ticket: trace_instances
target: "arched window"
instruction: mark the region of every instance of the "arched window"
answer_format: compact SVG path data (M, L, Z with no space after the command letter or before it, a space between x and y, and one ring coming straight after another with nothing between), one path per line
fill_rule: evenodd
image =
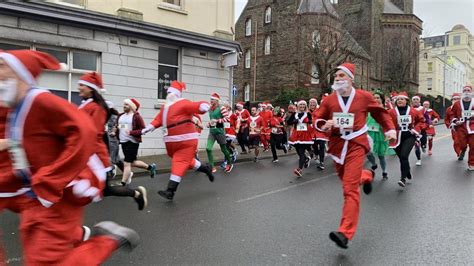
M250 49L246 51L245 56L245 68L249 69L251 65L251 51Z
M319 84L319 72L317 67L316 64L314 64L312 65L311 80L311 84Z
M265 55L269 55L270 54L271 46L271 40L270 36L266 36L265 38L264 47L264 53Z
M251 18L249 18L246 20L245 29L245 36L251 36L252 32L252 22Z
M424 53L424 57L423 55L424 59L428 59L428 54L426 53Z
M315 48L320 46L320 34L318 30L314 30L316 31L313 31L312 36L312 47Z
M268 6L265 10L265 18L264 22L267 23L271 23L271 18L272 20L271 13L272 11L270 6Z

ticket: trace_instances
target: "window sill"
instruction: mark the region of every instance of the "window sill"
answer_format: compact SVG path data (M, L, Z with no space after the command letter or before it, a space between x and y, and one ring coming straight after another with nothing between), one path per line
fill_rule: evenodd
M188 12L184 10L179 6L173 5L171 4L162 3L158 4L158 9L161 9L173 12L184 15L188 15Z

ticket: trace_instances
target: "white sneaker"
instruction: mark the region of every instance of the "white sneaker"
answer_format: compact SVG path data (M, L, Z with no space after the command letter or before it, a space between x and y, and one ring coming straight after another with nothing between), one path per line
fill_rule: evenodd
M421 160L418 160L416 163L417 166L421 166L422 165Z
M474 171L474 166L469 165L468 168L469 171Z
M127 179L126 183L127 185L131 184L132 180L132 178L134 174L135 173L131 172L130 177Z
M91 234L91 230L90 228L86 226L82 226L83 232L83 234L82 241L86 241L90 238Z

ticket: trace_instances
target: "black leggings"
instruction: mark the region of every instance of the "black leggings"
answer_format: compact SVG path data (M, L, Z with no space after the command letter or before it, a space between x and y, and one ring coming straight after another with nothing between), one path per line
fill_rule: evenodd
M412 149L415 144L416 138L409 132L403 132L401 138L400 144L395 149L395 151L400 161L401 175L401 179L404 179L408 177L412 178L411 177L410 169L409 156Z
M427 140L427 136L425 131L422 131L421 133L421 137L419 143L421 145L416 145L415 148L415 154L418 160L421 160L421 148L426 148Z
M273 159L273 160L277 160L278 158L276 150L279 149L283 149L284 142L286 138L284 134L274 134L272 133L270 137L270 143Z
M319 155L319 161L322 163L324 163L325 154L326 142L327 141L321 140L315 140L314 144L312 145L314 152L314 153Z
M292 146L294 146L296 150L299 157L299 159L298 163L299 169L303 169L304 165L306 162L307 156L306 158L306 153L305 153L308 148L312 145L308 144L295 144Z
M112 179L112 173L108 171L107 176L106 182L106 186L104 189L104 196L106 197L110 196L129 197L134 197L135 195L135 190L131 189L126 186L112 186L110 183Z
M245 128L237 134L237 139L240 146L242 150L242 152L245 152L246 150L246 148L244 147L248 146L249 142L248 144L249 132L249 128L247 127Z

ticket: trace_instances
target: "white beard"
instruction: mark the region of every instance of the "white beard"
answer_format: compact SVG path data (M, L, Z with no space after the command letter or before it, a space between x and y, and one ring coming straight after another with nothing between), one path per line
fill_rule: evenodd
M334 81L333 86L332 84L332 89L336 91L341 92L344 90L348 90L350 87L349 82L346 80L343 80L339 81Z
M166 99L165 106L167 106L175 102L179 99L181 99L174 93L168 93Z
M8 79L4 81L0 81L0 106L7 107L11 107L13 104L15 100L17 92L17 81L14 79Z
M462 93L462 97L467 100L467 99L471 99L472 97L472 93Z

